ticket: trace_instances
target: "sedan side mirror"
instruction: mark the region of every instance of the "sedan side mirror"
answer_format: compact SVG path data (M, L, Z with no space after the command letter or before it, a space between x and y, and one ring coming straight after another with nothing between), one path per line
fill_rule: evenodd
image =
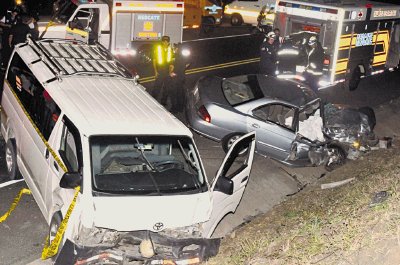
M234 184L232 180L223 176L220 176L216 183L214 190L217 191L219 191L223 193L228 195L232 195L233 193Z
M72 189L73 189L81 185L82 183L82 176L80 173L76 172L67 172L66 174L65 172L61 179L59 184L61 188Z

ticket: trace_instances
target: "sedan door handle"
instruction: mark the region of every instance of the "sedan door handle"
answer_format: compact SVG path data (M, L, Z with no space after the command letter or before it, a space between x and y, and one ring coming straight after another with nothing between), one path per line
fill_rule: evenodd
M256 128L260 128L260 125L255 123L251 125L253 126L252 127Z
M242 183L248 180L248 176L244 177L241 181L241 183Z

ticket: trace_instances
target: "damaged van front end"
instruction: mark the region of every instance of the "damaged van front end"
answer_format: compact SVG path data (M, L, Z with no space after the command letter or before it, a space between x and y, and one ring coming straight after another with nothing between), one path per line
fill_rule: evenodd
M162 232L152 232L147 230L127 232L121 232L113 230L100 228L86 229L82 229L75 243L69 240L67 240L57 260L56 264L64 265L71 264L81 265L88 264L184 264L198 264L217 254L220 243L220 238L214 239L202 237L196 225L184 231L181 229L167 229Z

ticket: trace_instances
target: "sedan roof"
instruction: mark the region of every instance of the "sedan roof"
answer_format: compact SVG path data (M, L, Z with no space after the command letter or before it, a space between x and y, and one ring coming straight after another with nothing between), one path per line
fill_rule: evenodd
M301 84L294 81L281 79L271 76L259 74L252 74L250 75L244 75L227 78L222 82L229 82L242 84L240 94L243 99L243 89L249 91L248 95L252 95L248 99L238 102L228 98L227 99L232 105L236 105L260 98L261 94L267 98L276 99L287 102L295 106L300 107L305 105L311 101L317 98L317 94L309 88ZM225 96L227 96L226 88L227 86L223 84L222 86Z

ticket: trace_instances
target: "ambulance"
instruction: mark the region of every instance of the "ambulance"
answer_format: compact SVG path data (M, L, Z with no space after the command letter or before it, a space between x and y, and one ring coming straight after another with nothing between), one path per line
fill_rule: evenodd
M303 1L281 0L277 2L275 24L281 30L281 34L289 39L294 35L301 33L315 34L324 49L325 56L323 73L318 82L319 88L326 87L339 82L344 82L346 89L355 90L358 86L361 78L381 73L387 69L392 69L398 66L400 56L399 52L400 26L400 5L396 5L369 1L354 1L317 0L308 2ZM278 75L287 76L288 73L284 73L277 71Z
M47 21L41 21L40 29L40 38L55 38L77 40L89 43L93 43L98 42L110 50L113 54L120 55L135 55L142 46L150 44L160 40L163 35L169 35L172 43L177 43L182 41L184 6L184 0L174 0L166 1L140 0L136 1L124 0L57 0L53 7L53 15L51 19Z
M230 4L225 6L224 14L229 16L233 26L238 26L244 24L250 24L257 27L257 18L263 6L266 6L267 15L266 19L271 21L271 25L273 23L275 15L274 11L276 2L276 0L234 0Z

